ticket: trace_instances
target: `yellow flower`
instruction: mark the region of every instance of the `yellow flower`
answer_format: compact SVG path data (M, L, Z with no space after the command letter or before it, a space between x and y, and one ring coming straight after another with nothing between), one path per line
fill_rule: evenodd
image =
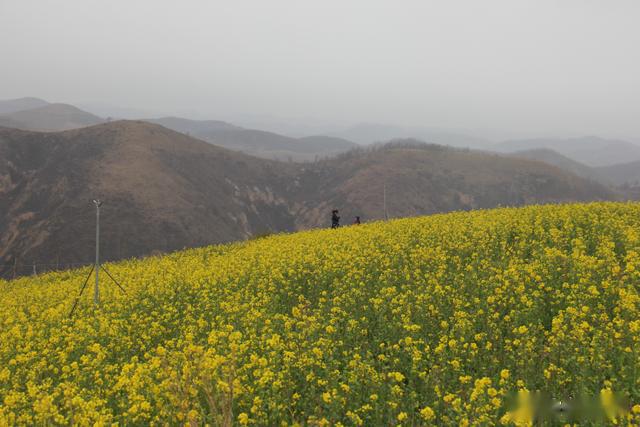
M610 372L599 396L610 421L635 424L640 414L640 405L625 408L612 390L632 390L637 386L632 368L640 343L640 297L635 286L640 280L640 203L593 203L485 210L380 222L334 230L313 230L108 264L106 269L126 287L127 295L105 281L102 307L95 308L87 291L80 297L72 319L68 314L89 272L87 268L0 281L0 425L176 425L230 422L240 425L356 425L388 425L390 413L397 424L458 425L532 424L536 398L524 388L545 378L550 389L566 390L578 384L598 384L598 372ZM499 420L511 389L519 389L518 404ZM251 203L278 203L275 197L256 189ZM311 176L324 167L320 164L308 166ZM532 370L530 364L538 359L548 361ZM301 208L298 215L316 215ZM418 414L402 410L421 407Z
M389 378L391 378L395 380L397 382L402 382L404 379L405 378L403 374L399 372L392 372L390 373L389 374Z
M429 406L426 406L420 410L420 414L423 419L427 420L427 421L432 419L435 417L435 413L434 412Z
M242 425L247 425L249 422L249 415L243 412L238 415L238 422Z
M508 379L510 375L510 371L507 369L502 369L500 373L500 375L501 379L506 380Z

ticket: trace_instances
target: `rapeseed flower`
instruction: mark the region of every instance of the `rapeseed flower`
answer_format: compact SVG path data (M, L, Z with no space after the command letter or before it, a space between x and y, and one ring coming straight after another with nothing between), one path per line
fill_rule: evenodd
M0 282L0 425L234 425L435 425L494 425L499 422L531 426L534 414L528 389L541 389L555 396L573 396L587 393L598 398L611 422L633 425L640 423L638 375L640 364L640 205L633 203L595 203L475 211L375 223L330 231L318 230L177 252L161 257L123 261L106 267L128 288L125 296L107 282L102 285L103 306L95 309L88 294L82 297L72 319L67 315L88 269L60 272ZM511 408L507 397L520 390L521 405Z

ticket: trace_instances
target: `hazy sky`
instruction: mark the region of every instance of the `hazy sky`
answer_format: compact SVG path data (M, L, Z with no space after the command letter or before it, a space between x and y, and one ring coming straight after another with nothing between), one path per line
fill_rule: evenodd
M640 137L640 0L451 0L431 1L387 0L253 0L202 1L188 0L0 0L0 99L34 95L53 101L97 103L172 113L197 113L202 117L228 119L246 114L289 118L304 117L340 123L373 122L522 132L526 134L599 134L603 136Z

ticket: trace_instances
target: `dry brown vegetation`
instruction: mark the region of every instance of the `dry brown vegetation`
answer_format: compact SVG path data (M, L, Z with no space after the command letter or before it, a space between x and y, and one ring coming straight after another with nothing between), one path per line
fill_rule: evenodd
M64 132L44 133L0 128L0 264L61 259L65 262L90 261L92 252L94 219L92 199L98 197L106 201L103 210L103 254L110 260L248 238L261 234L327 226L331 208L340 208L343 224L351 223L356 214L366 221L384 218L383 185L387 188L388 216L397 217L510 205L616 199L617 195L604 187L543 163L465 150L459 150L407 141L365 150L355 150L332 159L303 164L264 160L215 146L150 123L134 121L119 121Z

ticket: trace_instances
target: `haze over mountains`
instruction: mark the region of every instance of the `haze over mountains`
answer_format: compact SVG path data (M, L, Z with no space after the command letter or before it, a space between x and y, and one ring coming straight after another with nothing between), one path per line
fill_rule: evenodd
M507 141L496 145L493 148L498 151L507 152L515 152L541 148L550 149L576 161L592 167L599 167L625 163L640 160L640 145L625 141L590 136L581 138L561 139L548 138L544 139L531 139Z
M457 147L476 148L485 148L491 145L491 142L485 139L471 136L451 130L422 127L407 127L369 123L364 123L331 134L365 145L375 143L385 142L393 139L404 138L412 138L437 144Z
M310 161L344 152L356 147L355 143L337 137L317 135L300 138L293 138L271 132L243 128L226 122L214 120L194 120L177 117L164 117L143 120L153 123L160 124L170 129L193 136L216 145L264 158L297 161ZM0 126L35 131L59 131L80 128L106 122L107 120L68 104L52 103L36 98L22 98L14 100L0 101Z
M536 148L532 149L510 153L511 156L540 161L552 165L581 177L601 182L607 184L612 184L603 173L599 172L598 168L594 168L581 163L567 157L549 148Z
M640 161L596 167L591 167L564 156L553 150L542 148L515 152L508 154L511 156L540 161L555 166L584 178L599 182L604 185L616 187L618 191L628 194L631 199L638 199L637 195L640 188L636 188L630 189L629 187L640 187Z
M191 135L197 138L219 146L241 151L259 157L284 160L307 161L322 157L330 156L356 148L357 144L337 137L315 136L300 138L293 138L266 131L246 129L220 121L200 121L174 117L165 117L157 119L145 119L149 122L159 124L173 130Z
M512 140L496 143L490 140L455 130L431 127L410 127L365 123L338 130L326 128L323 135L288 136L260 128L252 129L219 120L197 120L181 117L166 116L157 118L139 118L198 138L214 144L265 158L299 161L309 161L347 151L360 145L367 145L402 138L411 138L436 144L487 150L508 153L542 149L554 150L565 157L591 167L611 166L640 160L640 144L614 139L608 139L594 136L568 139L546 138ZM43 131L74 129L99 123L109 120L68 104L53 103L37 98L22 98L13 100L0 101L0 126Z
M24 98L5 100L0 100L0 115L7 114L20 111L29 110L49 105L49 102L46 101L39 98L29 97L24 97Z
M105 120L79 109L71 105L67 104L55 103L32 109L5 114L0 117L0 126L13 127L26 130L51 131L59 131L80 128L100 123Z
M638 181L635 162L640 160L640 145L626 141L596 137L587 137L567 139L545 138L514 140L497 143L452 130L424 127L408 127L374 124L361 124L338 131L327 131L326 135L292 137L264 130L246 128L220 120L198 120L167 116L145 120L217 145L263 158L291 161L314 161L348 151L362 145L378 143L400 138L412 138L427 142L458 147L467 147L505 153L511 155L537 160L554 165L583 177L609 185L635 185ZM27 97L17 99L0 101L0 126L37 131L58 131L84 127L112 120L103 118L69 104L49 102L39 98Z
M388 215L398 217L456 210L536 203L616 199L619 195L604 186L540 162L423 144L412 140L370 149L357 149L336 157L311 163L290 163L258 158L213 145L155 124L141 121L117 121L63 132L36 132L5 128L0 130L0 264L64 257L64 262L81 262L91 259L94 221L91 199L98 197L106 201L103 212L103 253L108 260L213 243L243 239L267 233L327 226L330 209L339 208L345 224L359 214L365 221L384 218L383 189L386 185Z
M597 172L603 176L609 181L616 185L633 186L640 187L640 161L633 162L616 165L602 167L597 169Z
M64 262L85 262L90 260L94 225L92 199L98 197L107 201L104 208L104 256L110 260L214 243L245 239L269 233L328 226L328 212L337 207L347 224L358 214L364 221L451 211L535 203L640 198L640 161L609 165L618 159L634 159L640 148L628 142L591 137L567 140L545 139L495 142L444 130L371 125L360 125L343 132L295 138L263 130L245 128L223 121L165 117L128 121L110 121L68 104L51 103L35 97L0 102L0 261L2 265L64 258ZM423 143L412 135L421 135L429 142L435 140L452 146L479 147L479 151ZM383 202L386 191L386 214Z

